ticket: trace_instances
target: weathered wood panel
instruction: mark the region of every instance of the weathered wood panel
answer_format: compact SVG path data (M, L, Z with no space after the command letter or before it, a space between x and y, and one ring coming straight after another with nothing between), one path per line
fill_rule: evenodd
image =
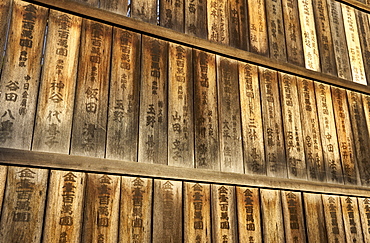
M3 205L3 201L5 194L5 187L7 179L7 173L8 167L6 166L2 166L1 164L0 169L0 179L3 183L0 184L0 205ZM2 210L0 207L0 215L2 214Z
M159 1L159 24L164 27L175 30L180 32L184 32L184 27L185 23L184 16L184 0L174 0L170 1L166 0L167 1Z
M151 242L152 210L152 179L145 178L123 177L122 176L120 213L120 223L119 242L126 242L130 243L143 242Z
M347 197L341 196L341 201L343 216L344 225L346 236L346 241L349 242L364 242L363 238L361 222L360 221L359 209L357 199L356 197Z
M197 183L184 182L184 242L189 243L207 242L211 242L211 209L210 186L209 184Z
M52 170L50 174L50 180L48 188L48 193L47 206L43 234L43 243L69 242L80 242L81 239L84 197L85 183L85 173Z
M327 233L328 238L328 242L344 243L345 241L345 235L343 222L341 205L339 196L323 195L322 194L322 198L324 207L325 222Z
M365 242L369 242L370 240L370 198L358 198L359 214L360 212L361 223L363 235Z
M192 49L181 45L170 43L169 50L169 70L170 70L168 82L169 85L168 98L168 164L176 166L194 168L194 123L193 100L193 82Z
M1 50L0 58L1 62L0 63L0 71L2 68L3 64L3 60L4 56L3 55L3 51L5 47L6 39L7 41L7 36L6 34L8 30L10 19L11 13L12 13L11 9L12 1L10 0L1 0L0 3L0 33L4 33L0 36L0 52Z
M248 16L249 32L249 51L265 56L269 55L268 39L267 26L267 22L265 10L265 0L259 0L257 1L247 1Z
M148 23L157 25L157 0L134 0L130 2L131 8L131 14L130 16L137 19Z
M328 242L326 226L325 225L324 209L323 206L322 197L320 194L304 193L303 197L305 212L307 235L308 242L322 243L326 243Z
M205 39L207 39L208 34L207 27L207 1L205 0L185 0L185 33L190 35L199 37Z
M79 60L77 84L76 97L72 133L71 154L98 157L104 157L105 155L108 104L109 74L110 56L112 36L112 27L90 20L84 19L82 24L81 45Z
M32 149L39 151L63 153L69 154L74 103L77 71L77 63L79 48L82 21L79 17L67 14L54 10L50 10L44 63L44 67L41 79L35 128L33 139Z
M0 120L0 146L5 147L24 149L29 150L31 147L31 142L34 122L41 65L40 66L48 10L46 8L31 4L23 1L15 0L13 4L12 22L10 27L3 68L0 83L0 91L3 95L0 96L0 103L2 104L0 110L1 115Z
M141 75L140 106L139 129L139 146L138 161L150 163L154 163L167 164L167 107L167 87L168 43L158 39L146 36L142 36L142 52Z
M243 156L241 136L241 127L240 106L238 77L239 79L238 70L238 65L237 61L219 56L216 57L217 67L217 82L219 106L218 104L219 112L220 150L221 171L244 173L243 162Z
M2 242L40 242L42 235L42 229L44 214L45 203L47 188L48 170L23 167L8 167L7 180L0 225L0 237ZM5 183L5 172L4 175L4 181Z
M168 243L183 242L183 232L182 225L183 221L182 188L182 181L177 181L161 180L157 179L159 180L154 180L154 194L153 217L153 243Z
M362 99L363 105L365 116L366 121L369 134L368 136L370 137L370 95L368 95L362 94Z
M207 0L207 21L208 35L208 39L211 41L228 45L229 43L229 20L228 15L229 17L228 0L221 0L215 1L211 0Z
M193 62L195 66L194 73L194 103L195 125L195 160L196 168L202 168L216 170L220 170L219 143L217 97L216 74L216 59L214 54L210 54L202 51L194 50L194 60Z
M236 187L237 208L238 222L238 228L239 242L247 242L260 243L262 242L261 219L259 192L259 188Z
M356 9L355 11L358 28L359 38L361 46L364 69L367 82L368 83L370 83L370 41L369 43L370 37L370 33L369 14Z
M239 80L240 98L242 125L242 135L244 158L244 170L246 174L259 174L266 175L266 163L264 149L263 129L261 109L260 92L258 73L258 67L251 64L239 62Z
M99 8L112 12L126 16L128 11L128 0L100 0L99 3Z
M141 43L141 38L140 34L118 28L114 28L113 33L113 39L111 73L109 100L108 124L107 135L106 156L107 158L133 161L137 161L138 142L139 106L140 67Z
M228 0L229 6L229 45L243 50L249 50L248 34L247 15L247 1L232 0Z
M103 174L96 174L91 173L87 174L84 210L84 219L82 237L82 242L117 242L118 238L119 217L120 191L121 182L119 176L115 176Z
M264 128L263 132L265 144L265 148L267 173L268 176L287 177L287 166L285 153L283 132L281 111L278 81L277 72L272 70L260 67L259 72L261 91L262 108L263 128Z
M99 6L99 0L74 0L78 2L84 3L92 7L94 7L98 8Z

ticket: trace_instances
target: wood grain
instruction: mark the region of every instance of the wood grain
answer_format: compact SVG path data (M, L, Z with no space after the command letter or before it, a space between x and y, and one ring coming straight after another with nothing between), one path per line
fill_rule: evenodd
M370 26L368 13L366 13L356 9L355 11L358 28L359 38L361 46L364 69L367 83L369 84L370 82L370 41L369 43L370 37Z
M326 226L325 225L324 209L323 207L322 196L319 194L307 193L303 193L303 197L305 212L307 235L308 242L324 243L328 242Z
M203 0L185 0L185 33L188 35L199 37L205 39L207 39L208 34L207 25L207 1Z
M363 198L357 198L358 202L359 211L361 220L361 223L364 241L367 242L370 240L370 198L365 198L361 197Z
M208 38L210 41L224 44L229 45L229 17L228 19L229 14L228 1L226 0L219 0L217 1L207 0L207 22Z
M184 3L185 5L184 0L174 0L170 1L159 1L159 25L168 28L175 30L175 31L184 32L185 30Z
M258 0L256 1L247 1L248 17L249 31L249 51L258 54L265 56L269 55L268 39L267 26L267 22L265 10L265 0Z
M362 228L360 220L359 209L357 199L356 197L347 197L341 196L341 201L343 216L344 225L346 236L346 241L349 242L364 242L362 231Z
M245 1L233 0L228 0L229 8L229 45L236 48L244 50L249 50L248 34L247 13L247 4Z
M10 21L10 17L12 12L11 9L12 1L10 0L1 0L0 3L0 33L7 33ZM0 36L0 50L4 50L6 41L7 41L7 36L8 35L4 34ZM2 52L0 56L0 61L1 59L0 66L0 70L2 69L3 63L3 57L4 59L3 52Z
M128 0L100 0L99 3L100 3L99 8L107 10L121 15L126 16L128 11Z
M157 25L157 0L136 0L131 2L131 14L130 16L141 21L156 25Z
M324 208L325 222L327 233L328 238L328 242L337 242L342 243L346 242L345 239L344 224L343 226L342 212L340 200L340 196L328 195L322 195L322 197Z
M7 179L7 175L8 167L6 166L2 166L1 164L0 169L0 180L4 182L0 184L0 205L3 205L3 201L5 194L5 187ZM0 208L0 215L2 214L2 210Z
M97 8L99 7L99 0L73 0L79 2L80 2L89 6Z

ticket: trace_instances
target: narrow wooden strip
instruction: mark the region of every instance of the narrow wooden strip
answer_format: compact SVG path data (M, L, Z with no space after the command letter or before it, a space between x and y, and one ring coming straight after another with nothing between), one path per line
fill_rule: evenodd
M363 105L365 116L367 127L369 134L368 136L370 137L370 96L368 95L362 94L362 99Z
M8 171L6 189L4 200L3 209L1 214L0 231L0 238L5 242L40 242L42 235L42 231L46 194L47 190L48 170L44 169L38 169L22 167L8 167ZM3 179L5 180L5 175Z
M175 30L175 31L184 32L184 27L185 23L184 18L184 0L174 0L170 1L159 1L159 25Z
M3 55L3 51L5 47L6 39L7 41L7 36L6 34L8 30L9 25L11 20L10 17L12 12L11 7L12 9L12 1L10 0L1 0L0 3L0 33L4 33L0 36L0 61L1 59L0 66L0 71L2 68L3 64L3 60L4 56Z
M324 209L323 206L322 197L320 194L304 193L303 197L305 212L307 235L308 242L324 243L328 242L326 226L325 225Z
M132 1L131 2L131 14L130 16L141 21L143 21L152 24L157 25L157 0L134 0Z
M5 147L24 149L30 149L34 123L41 64L40 66L48 9L19 0L15 0L13 6L12 19L18 21L12 21L10 28L3 68L0 83L0 100L1 105L0 112L0 146Z
M247 1L232 0L228 0L229 6L229 45L236 48L244 50L249 50L248 34L247 15Z
M370 198L358 198L359 214L360 212L361 223L363 235L365 242L366 242L370 240Z
M199 37L205 39L207 39L208 34L207 27L207 1L205 0L185 0L185 33L189 35Z
M322 197L324 208L325 222L327 233L328 238L328 242L335 242L344 243L345 241L345 235L342 216L342 212L340 200L340 197L338 196L322 195Z
M363 238L361 222L360 221L359 209L357 199L356 197L346 197L342 196L341 198L341 202L343 215L344 226L346 235L346 241L349 242L364 242Z
M108 11L116 13L121 15L126 16L128 11L128 0L100 0L99 3L100 3L99 7L102 9L108 10Z
M369 14L356 9L355 12L356 12L356 16L358 28L359 38L361 46L362 53L362 57L364 62L364 69L367 82L370 83L370 41L369 43L370 37L370 33Z
M7 179L7 175L8 167L6 166L0 166L0 180L4 182L0 184L0 205L3 205L3 201L5 194L5 187ZM0 207L0 215L2 215L2 210Z
M265 0L259 0L257 1L247 1L248 16L249 32L249 47L250 47L249 51L258 54L265 56L269 55L268 39L267 26L267 22L265 10Z
M229 20L228 15L229 17L228 0L221 0L215 1L211 0L207 0L207 20L208 38L210 41L224 44L229 45Z

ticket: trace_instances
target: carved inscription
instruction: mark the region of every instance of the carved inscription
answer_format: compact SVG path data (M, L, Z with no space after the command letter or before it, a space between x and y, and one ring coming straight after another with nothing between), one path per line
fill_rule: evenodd
M358 202L360 215L362 227L363 231L362 229L364 240L366 241L370 240L370 198L358 198Z
M269 54L268 43L268 38L266 18L265 7L265 1L261 0L254 1L247 1L248 15L249 31L250 51L256 53L266 56L270 55Z
M184 32L184 0L168 0L164 1L159 1L159 12L160 10L159 19L159 23L160 25L180 32Z
M306 242L305 225L304 225L301 194L298 192L290 192L286 191L282 193L282 198L284 213L284 218L286 238L287 242Z
M205 0L186 0L185 3L185 33L205 39L207 39L207 32L208 34L207 27L207 1Z
M362 231L358 206L357 198L355 197L347 197L341 196L341 200L343 215L344 226L346 234L346 238L347 242L364 242Z
M207 2L208 18L208 39L212 41L225 44L229 44L229 25L227 16L228 14L228 5L228 1L226 0L208 0Z
M324 210L325 214L325 219L328 238L329 242L344 242L345 237L342 216L342 212L340 204L340 198L337 196L333 196L323 195Z
M236 0L229 0L229 12L228 10L229 18L229 45L244 50L249 50L248 32L247 19L247 11L246 7L248 2Z

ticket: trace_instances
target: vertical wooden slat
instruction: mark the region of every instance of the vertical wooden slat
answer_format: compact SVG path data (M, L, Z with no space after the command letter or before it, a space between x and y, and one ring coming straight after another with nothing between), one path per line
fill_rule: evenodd
M3 204L3 200L5 195L5 187L7 179L7 175L8 167L6 166L0 166L0 179L3 183L0 184L0 205L4 205ZM2 206L0 208L0 215L2 215Z
M364 242L363 237L358 205L357 198L355 197L349 197L341 196L341 201L343 216L344 225L346 236L347 243L348 242Z
M212 209L212 242L216 243L231 242L237 242L237 222L236 215L235 192L235 187L231 186L215 185L211 185Z
M267 27L267 22L265 10L265 0L260 0L254 1L248 0L247 3L248 14L249 34L249 45L250 51L264 56L269 56L268 38Z
M247 5L246 1L233 0L229 0L229 42L230 46L238 48L244 50L249 50L248 34L247 17Z
M279 61L286 62L287 60L285 32L284 29L282 4L281 0L276 0L272 1L266 1L266 13L268 33L269 48L270 58L275 59Z
M211 242L211 223L210 188L209 184L196 183L184 182L184 235L184 242L186 243Z
M228 0L216 0L218 1L210 0L203 0L207 2L207 17L208 35L208 39L211 41L228 45L229 43L229 20L228 15L229 17Z
M190 35L199 37L205 39L207 39L207 1L205 0L185 0L185 33Z
M369 242L370 240L370 198L358 198L359 214L360 212L361 223L364 240L365 242Z
M241 128L240 105L238 81L238 68L237 61L217 56L216 60L217 62L217 81L218 85L219 109L219 121L221 161L221 171L235 172L244 173L243 164L243 156L241 136Z
M112 53L111 78L109 100L108 126L107 135L106 157L112 159L118 159L132 161L137 161L138 132L139 114L139 91L141 43L141 38L140 34L117 28L113 28L114 37Z
M326 181L326 173L323 154L323 149L321 141L319 123L318 119L316 102L315 95L314 85L313 81L297 77L297 80L300 109L302 123L303 135L304 141L303 142L305 153L308 179L314 181Z
M285 153L283 132L281 110L280 101L277 72L275 71L260 67L259 70L261 91L263 126L264 130L263 132L265 143L266 163L268 176L283 177L287 177L287 167Z
M185 24L184 15L184 0L171 0L173 1L165 0L160 0L159 3L159 24L164 27L175 30L180 32L184 32L185 28L184 29Z
M177 181L154 180L154 194L153 217L153 243L163 243L182 242L183 237L182 232L183 232L182 225L183 220L182 209L182 181Z
M258 75L258 67L254 65L245 63L239 62L239 83L241 107L242 129L244 160L244 169L246 174L266 174L266 165L264 149L263 129L261 109L260 93L260 89Z
M141 75L140 107L139 128L139 149L138 160L141 162L167 164L167 94L167 78L168 46L167 42L147 36L142 36L142 52Z
M324 162L326 173L327 181L332 183L336 183L343 184L343 177L341 161L338 142L337 133L335 126L334 114L330 86L325 84L314 82L315 88L318 115L320 128L320 132L323 149Z
M323 206L322 197L320 194L304 193L304 200L305 216L306 222L307 236L308 242L323 243L328 242L327 233L325 223L324 210Z
M127 14L128 8L128 0L100 0L100 6L98 6L102 9L108 10L108 11L123 15L124 16L128 15Z
M142 21L157 25L157 0L132 0L131 3L131 17L138 19Z
M169 50L169 77L168 81L169 85L168 110L168 159L168 164L171 165L185 167L194 167L194 130L193 95L193 80L192 57L192 49L187 47L170 43Z
M300 112L301 114L299 103L297 102L298 98L297 83L297 78L291 75L279 72L279 82L282 106L282 110L284 133L284 138L286 150L287 163L288 169L288 178L307 179L306 162L305 153L303 143L303 138L301 121Z
M8 167L7 181L0 226L0 239L4 242L40 242L42 234L42 229L47 188L48 170L22 167L13 167ZM5 183L5 172L3 177Z
M100 157L105 157L107 114L108 100L110 55L112 36L112 27L90 20L84 19L82 25L81 44L81 48L79 61L76 96L73 124L71 153L77 155Z
M365 116L367 127L369 134L369 138L370 136L370 95L368 95L362 94L362 99L363 105Z
M282 208L281 201L281 196L280 191L274 190L260 189L261 199L261 203L263 234L263 242L285 242L284 229Z
M370 37L370 27L368 14L356 9L355 11L356 13L356 17L357 21L360 44L361 44L362 56L364 63L364 69L366 78L368 85L370 82L370 41L369 43Z
M343 223L341 205L339 196L322 195L322 198L324 206L325 223L327 231L328 241L329 242L333 242L344 243L345 241L345 235Z
M0 70L2 69L3 63L3 57L4 59L3 52L5 47L6 39L7 41L7 36L6 34L8 30L10 19L11 13L12 13L11 9L12 1L10 0L1 0L0 3L0 33L4 33L0 36Z
M83 204L85 185L85 174L80 172L73 172L52 170L51 172L48 190L48 194L47 207L43 232L43 242L46 243L69 242L80 242L81 238L83 210Z
M216 64L215 55L196 50L194 52L194 63L195 67L194 72L194 103L195 125L195 163L197 168L200 168L216 170L220 170L219 147L218 117L217 110L217 97L216 74Z
M119 242L126 242L130 243L143 242L151 242L152 208L152 180L145 178L138 178L122 177L120 212L120 225Z
M73 109L76 83L77 63L81 30L81 18L53 10L51 10L49 15L47 41L45 53L44 66L41 82L35 128L32 147L32 150L61 153L69 153L72 125Z
M284 19L284 25L286 40L286 46L287 58L288 62L300 66L304 66L305 61L304 58L302 39L301 31L299 14L298 9L298 2L294 0L282 0L283 11Z
M237 206L238 224L238 228L239 242L247 242L260 243L262 242L261 219L259 192L259 189L255 188L240 187L236 187Z
M8 40L0 84L0 104L2 104L0 108L0 146L21 149L30 149L33 130L38 89L41 66L40 65L44 38L44 34L48 12L46 8L34 5L23 1L15 0L13 5L12 20L10 28Z

